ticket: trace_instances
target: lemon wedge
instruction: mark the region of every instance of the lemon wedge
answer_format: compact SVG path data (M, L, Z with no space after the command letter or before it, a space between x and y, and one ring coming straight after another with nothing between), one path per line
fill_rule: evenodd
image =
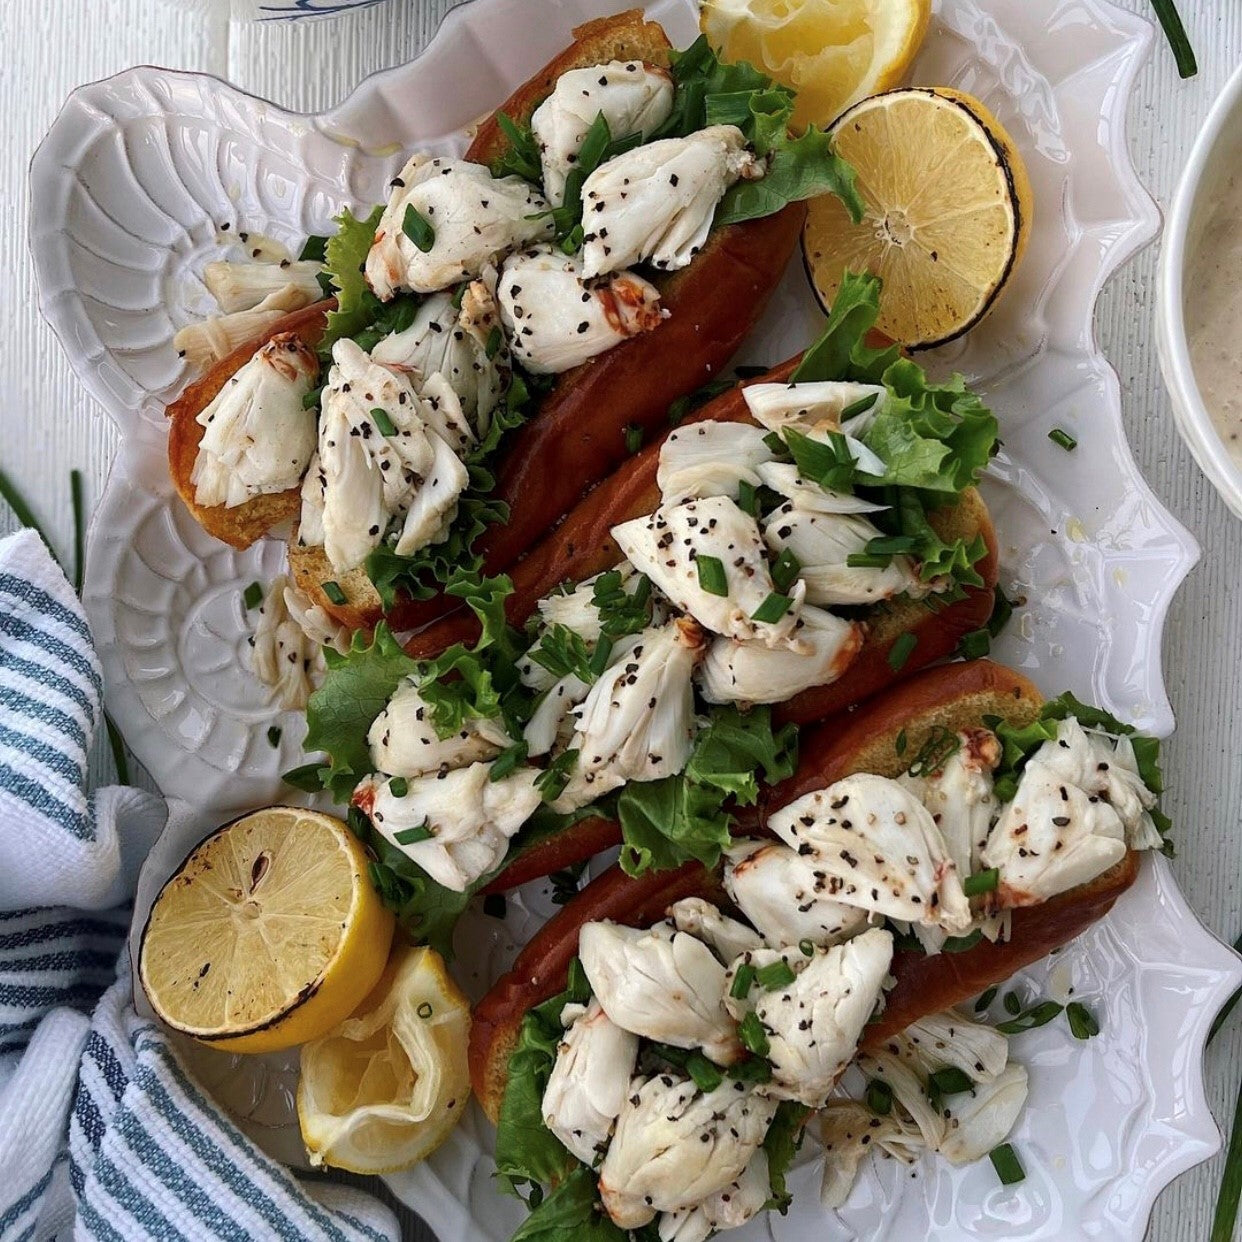
M297 1107L303 1139L313 1166L328 1165L357 1173L378 1174L406 1168L425 1158L443 1142L464 1112L470 1093L467 1053L470 1025L469 1004L447 973L443 959L429 948L397 947L379 984L359 1010L328 1035L302 1047Z
M883 279L878 327L893 340L913 349L943 344L973 327L989 311L1020 263L1032 228L1032 191L1024 163L1010 136L985 106L969 95L945 88L905 88L866 99L843 114L831 129L838 154L853 166L866 211L860 223L853 224L839 199L825 196L811 201L803 236L804 259L820 302L830 307L845 270L874 272Z
M854 102L901 83L921 45L930 20L931 0L702 0L699 27L726 61L748 61L778 82L798 92L793 121L794 127L827 126Z
M298 808L274 807L249 814L218 829L191 853L156 898L142 935L138 975L155 1012L168 1026L222 1049L256 1054L288 1048L325 1034L348 1016L374 987L387 961L395 923L367 878L368 859L362 845L338 818Z

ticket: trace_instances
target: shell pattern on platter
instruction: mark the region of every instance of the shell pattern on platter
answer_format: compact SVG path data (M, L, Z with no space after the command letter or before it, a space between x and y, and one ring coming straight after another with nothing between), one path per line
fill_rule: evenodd
M478 0L454 10L418 61L371 77L334 113L294 115L209 77L141 68L81 89L72 96L33 161L31 239L43 310L86 388L122 431L122 447L91 529L84 596L103 661L110 709L136 754L167 794L193 804L195 814L175 815L144 870L135 921L141 927L151 897L208 826L240 808L289 798L279 774L300 761L301 718L280 714L245 671L242 591L279 571L283 546L270 540L238 553L206 537L177 501L167 474L163 405L187 379L171 336L209 308L199 275L206 261L236 252L238 231L250 228L295 246L343 209L377 203L409 149L462 150L465 127L568 42L570 27L619 5L600 0L542 0L543 21L529 22L529 0ZM994 653L1054 693L1067 688L1163 735L1173 727L1159 662L1166 607L1199 551L1139 477L1122 430L1118 380L1096 347L1091 315L1103 281L1158 229L1158 215L1129 164L1123 125L1133 79L1151 44L1151 27L1102 0L942 0L914 76L978 94L1009 129L1029 164L1037 202L1032 239L1021 271L994 314L964 341L923 357L930 370L962 369L999 414L1006 448L984 485L999 533L1004 585L1027 600ZM1209 1155L1219 1141L1203 1098L1201 1053L1212 1011L1238 982L1238 963L1193 920L1162 860L1155 860L1113 914L1053 961L1028 972L1033 991L1065 978L1101 1013L1104 1034L1085 1046L1050 1026L1022 1037L1014 1054L1032 1068L1033 1100L1016 1138L1031 1176L1019 1188L999 1189L989 1168L879 1165L865 1172L847 1208L825 1219L810 1156L795 1175L796 1208L732 1235L737 1241L889 1238L1140 1239L1154 1195L1177 1173ZM441 1237L500 1242L517 1222L517 1205L494 1188L488 1127L474 1108L451 1140L421 1167L388 1180ZM505 922L471 911L459 929L457 974L477 996L550 909L544 884L510 901ZM796 262L740 360L776 362L810 339L820 317ZM227 1089L256 1139L285 1157L297 1146L282 1071L263 1068ZM690 0L657 0L646 8L682 46L696 33ZM1070 455L1046 439L1054 425L1072 432L1080 447Z

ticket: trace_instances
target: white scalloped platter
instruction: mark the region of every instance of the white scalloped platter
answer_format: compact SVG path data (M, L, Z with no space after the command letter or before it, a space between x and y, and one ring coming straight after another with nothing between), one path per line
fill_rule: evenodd
M291 114L209 77L143 67L75 91L32 162L31 241L44 311L84 385L122 431L122 447L90 531L85 596L104 666L109 707L137 756L179 807L143 872L137 928L155 891L207 829L244 807L288 799L278 774L299 761L300 717L280 711L244 669L243 587L279 571L283 547L270 540L240 554L206 537L175 498L167 474L163 405L188 378L171 345L174 331L206 309L199 272L248 228L296 246L343 208L378 203L409 148L462 150L465 129L567 42L573 24L623 7L622 0L542 0L534 23L531 0L477 0L454 10L419 60L367 79L341 108L318 117ZM1159 658L1168 602L1199 554L1194 541L1158 503L1138 473L1123 434L1117 378L1096 347L1091 315L1103 281L1158 230L1158 212L1134 175L1125 144L1125 114L1135 74L1150 50L1151 27L1104 0L941 0L914 80L955 85L983 98L1014 136L1030 169L1036 203L1032 240L1022 268L994 314L964 341L922 359L934 370L962 369L999 414L1005 446L984 486L1000 533L1004 584L1026 600L994 654L1026 671L1051 694L1068 688L1163 736L1173 729ZM1019 1187L999 1188L990 1168L879 1165L865 1172L846 1209L828 1217L819 1206L810 1143L796 1177L794 1210L731 1235L737 1239L1140 1239L1157 1192L1220 1144L1202 1093L1202 1049L1214 1012L1242 978L1238 959L1203 929L1180 898L1167 865L1156 858L1107 920L1025 977L1041 992L1073 990L1102 1016L1103 1035L1079 1044L1058 1024L1021 1037L1014 1052L1032 1071L1032 1100L1015 1137L1029 1174ZM487 1124L474 1109L452 1139L424 1165L389 1182L443 1238L501 1242L517 1223L518 1205L495 1192ZM200 1053L194 1063L266 1148L290 1160L299 1156L286 1066ZM504 923L475 912L459 928L457 974L477 996L551 907L539 884L512 900ZM808 342L821 319L796 260L740 360L774 362ZM690 0L654 0L647 8L683 46L696 32ZM1080 445L1071 455L1046 439L1054 425L1068 429ZM271 724L283 726L276 748L266 738Z

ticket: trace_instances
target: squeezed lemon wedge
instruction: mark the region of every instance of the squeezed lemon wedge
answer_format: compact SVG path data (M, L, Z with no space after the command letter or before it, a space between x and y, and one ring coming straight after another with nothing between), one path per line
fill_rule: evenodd
M470 1024L469 1004L447 973L443 959L430 948L397 947L380 982L358 1010L331 1033L302 1047L297 1107L302 1134L312 1165L328 1165L357 1173L376 1174L404 1169L424 1159L444 1141L464 1112L470 1093L467 1053Z

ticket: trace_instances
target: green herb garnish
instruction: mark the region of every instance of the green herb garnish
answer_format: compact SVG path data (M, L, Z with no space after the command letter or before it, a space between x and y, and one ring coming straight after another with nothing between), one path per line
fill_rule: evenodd
M380 407L371 409L371 415L381 435L388 437L394 436L396 429L387 411Z
M246 609L251 610L261 603L263 599L263 590L260 584L256 581L248 585L243 592L243 602Z
M792 604L791 597L779 592L770 592L751 616L752 620L760 623L773 624L779 621L785 614Z
M988 1155L1002 1185L1010 1185L1019 1183L1025 1179L1025 1172L1015 1152L1010 1144L1005 1143L992 1150Z
M429 221L411 204L407 204L403 219L402 231L413 243L420 252L427 253L432 249L435 241L435 230Z
M962 887L966 896L971 897L995 891L999 883L999 869L992 868L966 876L962 883Z
M710 555L700 554L695 560L700 588L709 594L720 597L728 596L728 584L725 568L720 558Z

